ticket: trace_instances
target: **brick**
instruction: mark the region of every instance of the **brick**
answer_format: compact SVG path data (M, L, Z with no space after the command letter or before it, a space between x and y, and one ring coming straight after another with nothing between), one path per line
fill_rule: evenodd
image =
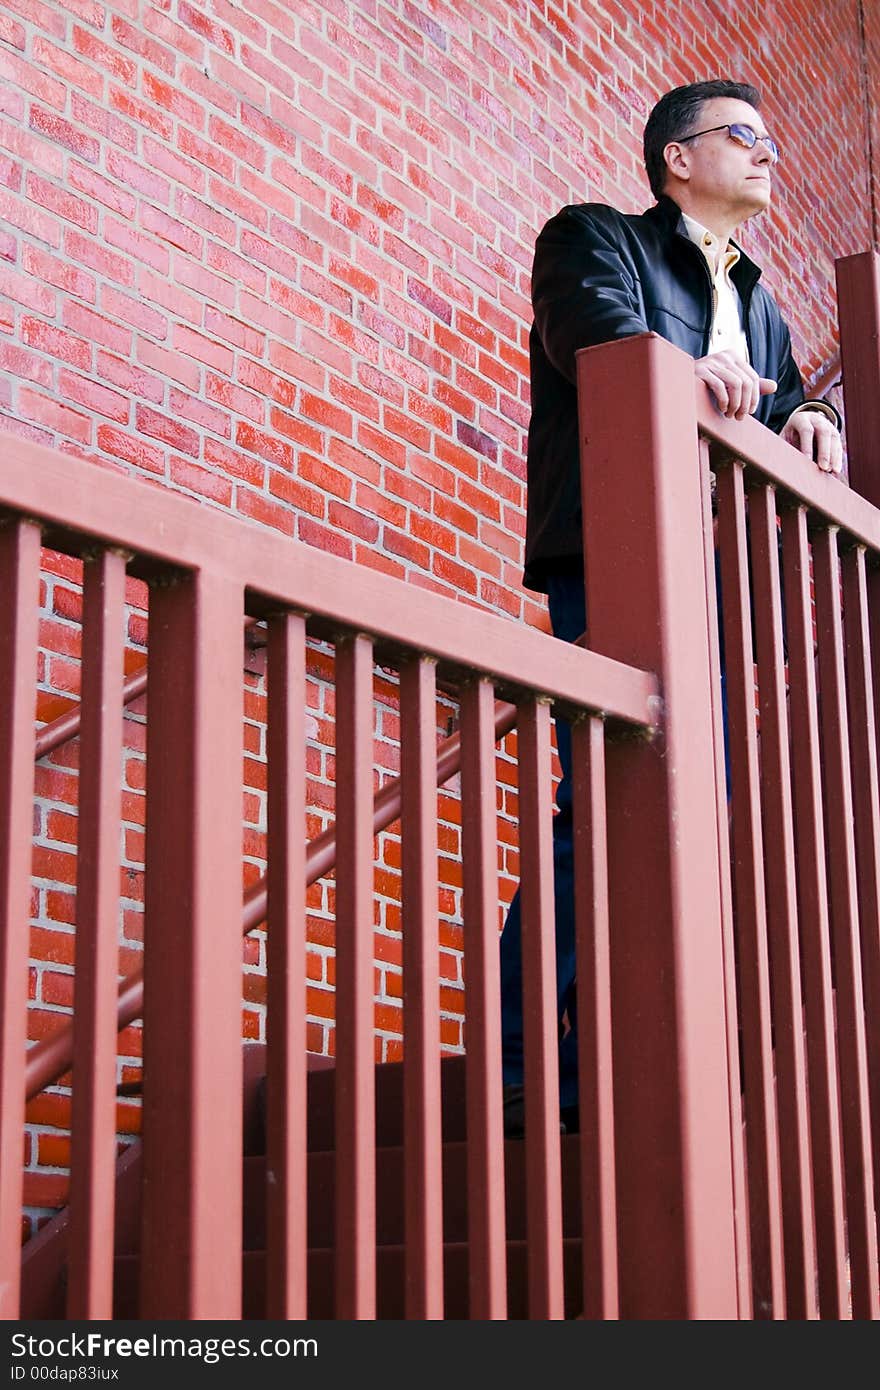
M159 245L149 237L142 235L130 227L117 222L109 217L104 217L104 234L107 241L112 245L123 251L136 262L144 262L159 272L163 279L167 277L170 265L170 255L166 247Z
M99 378L118 386L133 395L141 396L158 405L164 398L165 390L163 382L156 376L140 367L106 352L99 350L97 354L96 369ZM139 346L139 356L145 361L144 349L149 345L142 340Z
M0 48L0 83L9 85L13 89L18 88L59 111L63 111L66 103L66 91L64 83L58 79L42 72L36 67L20 58L16 54Z
M220 312L210 306L206 306L205 315L205 330L257 357L263 356L265 336L251 328L247 323Z
M228 508L232 499L232 484L212 471L183 458L172 458L170 466L170 477L172 482L181 487L217 502Z
M0 372L5 371L18 378L31 381L45 388L51 388L54 373L52 365L49 361L11 343L0 343Z
M234 52L234 40L229 30L182 0L178 8L178 16L181 24L203 38L212 46L230 55Z
M110 426L100 425L97 431L97 446L105 452L130 464L134 467L152 473L163 475L165 471L165 459L162 451L140 439Z
M68 300L63 307L63 321L66 327L97 344L98 343L124 355L128 355L131 347L132 335L129 329L113 322L88 307Z
M57 249L61 244L61 228L57 218L0 188L0 220Z
M91 442L91 423L88 417L27 387L21 386L18 395L18 410L25 420L29 420L41 425L62 437L72 439L82 443Z
M128 396L110 389L105 386L69 371L60 371L58 379L59 390L66 399L81 405L90 411L108 418L118 423L127 423L130 413L130 404Z
M247 483L257 490L263 490L267 468L263 462L211 438L206 438L203 447L203 460L208 465L215 465L227 475Z
M145 406L137 405L135 418L138 431L150 437L158 439L176 449L193 457L198 457L200 442L198 432L180 424L179 422Z
M198 259L201 258L204 240L201 234L161 210L145 204L141 209L140 223L144 230L181 249Z
M296 518L288 509L271 500L261 493L254 492L247 488L239 487L236 496L238 509L242 514L268 527L293 536L296 525Z
M246 390L225 378L208 372L205 381L205 391L208 398L225 406L235 413L243 416L257 424L263 423L266 411L265 401L262 396L254 392Z
M138 342L138 359L143 366L153 368L153 371L189 387L190 391L194 391L202 380L202 367L190 357L152 342L145 338L140 338ZM163 398L164 390L157 399Z
M232 374L233 354L230 349L213 341L183 325L175 325L172 338L175 349L227 375Z
M27 195L33 203L55 213L65 221L73 223L87 231L93 233L98 229L98 211L90 204L79 198L64 192L40 176L33 174L27 176L26 185Z
M169 75L174 74L176 67L176 55L172 49L158 42L145 33L137 23L132 24L120 15L111 15L111 30L114 41L121 47L126 48L145 60L150 66L159 68Z
M298 518L296 532L298 539L308 544L350 560L353 555L352 543L333 529L307 517L302 516Z
M231 427L228 412L217 408L202 399L175 388L170 390L168 402L171 411L175 417L189 420L203 430L228 438L231 432Z
M73 91L70 97L71 114L79 123L96 132L121 149L133 152L138 146L138 133L136 127L109 110L106 104L97 104L79 92Z

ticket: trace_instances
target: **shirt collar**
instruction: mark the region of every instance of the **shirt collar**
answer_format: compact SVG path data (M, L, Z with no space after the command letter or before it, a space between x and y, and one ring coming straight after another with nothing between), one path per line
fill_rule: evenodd
M690 240L700 247L714 275L721 269L728 272L739 261L741 253L732 241L728 241L722 250L720 239L708 229L683 211L681 215L685 231Z

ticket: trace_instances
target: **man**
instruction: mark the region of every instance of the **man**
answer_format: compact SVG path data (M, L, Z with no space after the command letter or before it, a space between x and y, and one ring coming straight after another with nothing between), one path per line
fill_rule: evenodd
M760 94L748 84L718 79L677 88L663 96L651 112L644 133L644 163L657 204L642 215L626 215L601 203L565 207L545 225L537 240L532 279L534 322L530 336L531 416L528 440L528 493L524 583L546 594L553 633L574 642L585 630L575 353L582 348L651 330L693 356L695 375L707 384L723 416L740 419L750 413L831 473L841 472L842 448L836 412L823 402L805 402L801 375L792 357L789 332L771 295L758 283L761 272L732 239L739 226L768 207L778 150L759 113ZM557 744L562 772L554 828L558 1018L560 1022L560 1093L563 1127L577 1124L575 965L569 727L557 720ZM502 1035L505 1133L510 1137L524 1133L520 929L520 902L516 893L501 938ZM572 1026L562 1037L564 1015Z

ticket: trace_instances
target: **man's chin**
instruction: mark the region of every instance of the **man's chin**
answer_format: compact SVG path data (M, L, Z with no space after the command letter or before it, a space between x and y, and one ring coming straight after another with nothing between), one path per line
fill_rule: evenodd
M769 181L755 179L751 182L747 190L746 196L753 209L751 215L764 210L769 206L771 199L771 186Z

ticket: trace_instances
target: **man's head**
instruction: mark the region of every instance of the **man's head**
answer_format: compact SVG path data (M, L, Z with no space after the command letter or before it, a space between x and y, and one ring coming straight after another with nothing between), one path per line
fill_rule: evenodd
M730 229L767 206L770 198L770 170L776 157L764 138L767 133L758 111L761 96L752 85L720 79L681 86L664 95L651 111L644 133L645 165L654 196L669 195L696 219L711 227L714 221ZM750 149L743 141L757 136Z
M760 95L753 85L724 79L716 79L680 86L666 93L655 105L649 115L644 132L644 160L651 190L658 200L664 191L667 179L667 167L665 151L668 144L699 129L705 103L715 99L733 99L746 103L756 111L760 105Z

